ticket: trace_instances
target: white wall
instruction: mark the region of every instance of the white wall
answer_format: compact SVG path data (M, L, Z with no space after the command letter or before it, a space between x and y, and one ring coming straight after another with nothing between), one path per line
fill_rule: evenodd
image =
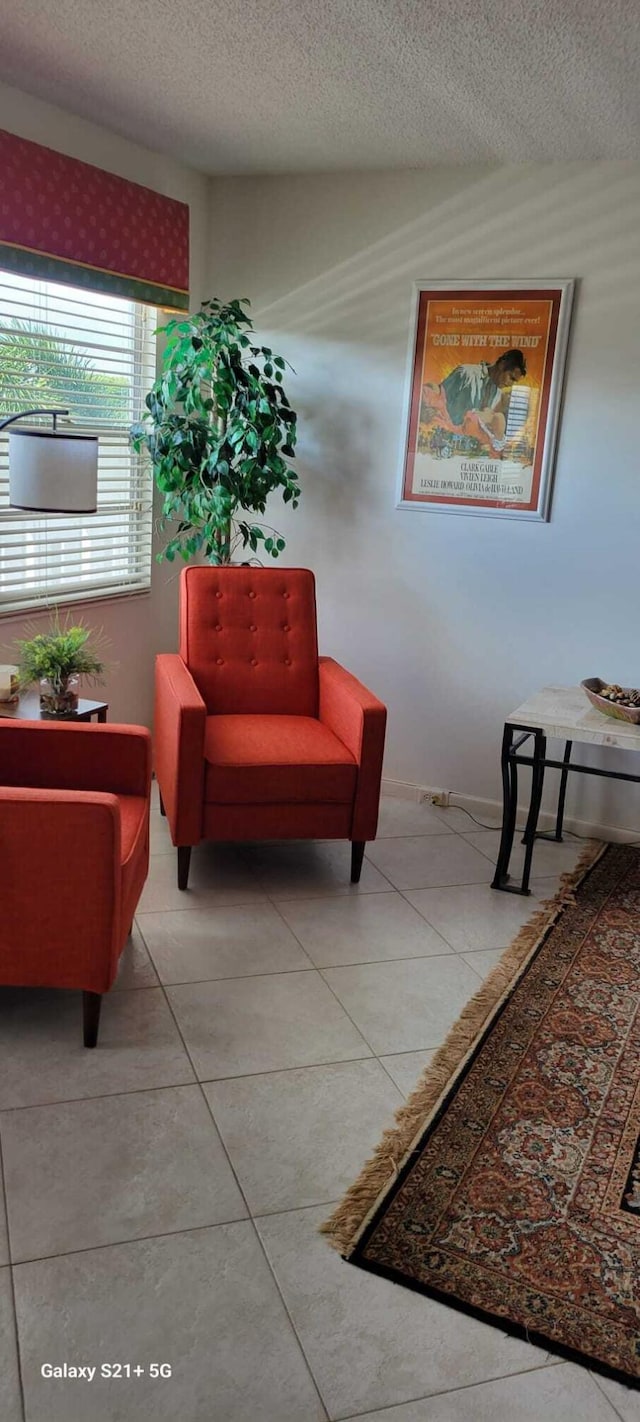
M209 248L209 179L171 160L131 143L102 128L71 115L5 85L0 85L0 127L142 184L190 205L192 299L196 307L206 295L205 285ZM104 686L92 694L103 696L110 702L110 719L151 724L153 693L153 659L157 650L173 650L177 644L177 573L174 566L153 562L151 592L121 599L106 599L73 606L89 625L103 628L111 644L107 654L110 664ZM0 661L12 661L11 644L14 638L23 634L25 623L48 620L29 617L0 617Z
M210 291L225 297L249 295L261 328L297 369L289 390L300 415L300 466L305 496L297 513L271 505L271 515L288 537L287 562L312 566L318 574L321 647L344 661L387 701L390 709L386 776L490 798L499 796L498 753L503 717L543 683L573 683L593 674L640 686L640 638L638 627L639 444L637 379L640 320L640 165L605 163L214 181ZM419 278L579 277L550 524L395 510L395 499L412 280ZM583 819L640 828L639 790L575 777L572 810Z

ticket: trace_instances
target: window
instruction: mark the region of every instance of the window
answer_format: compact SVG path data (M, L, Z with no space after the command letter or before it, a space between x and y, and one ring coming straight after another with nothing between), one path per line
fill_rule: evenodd
M0 612L18 611L48 603L64 603L139 591L150 586L152 519L152 477L148 460L130 450L128 426L141 415L146 394L155 376L155 311L138 303L51 282L20 277L0 271L0 418L29 408L56 406L70 410L68 419L59 419L59 428L99 435L98 510L95 515L35 515L9 509L8 464L8 429L0 433ZM50 419L30 422L51 428Z

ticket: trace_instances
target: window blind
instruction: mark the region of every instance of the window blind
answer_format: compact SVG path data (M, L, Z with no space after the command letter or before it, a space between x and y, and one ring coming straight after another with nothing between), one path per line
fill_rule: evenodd
M128 429L144 408L144 398L155 377L155 310L135 301L0 271L0 417L37 406L56 406L69 409L69 418L59 418L59 429L99 435L98 510L94 515L59 516L30 514L9 509L8 460L8 429L0 433L0 613L142 590L150 585L152 522L152 478L148 459L130 450ZM29 424L51 428L50 420L29 420Z

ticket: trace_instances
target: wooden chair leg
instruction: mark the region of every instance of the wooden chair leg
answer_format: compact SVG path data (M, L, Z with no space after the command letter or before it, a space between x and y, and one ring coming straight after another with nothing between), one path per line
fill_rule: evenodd
M358 883L360 879L365 849L366 847L366 842L354 841L352 843L351 872L351 883Z
M89 991L83 991L83 1039L85 1048L95 1048L97 1044L101 1006L102 1002L102 994Z
M159 790L159 804L160 812L161 816L166 817L166 811L163 800L161 792Z
M178 857L178 888L181 890L187 890L188 882L191 854L191 846L179 846L177 851Z

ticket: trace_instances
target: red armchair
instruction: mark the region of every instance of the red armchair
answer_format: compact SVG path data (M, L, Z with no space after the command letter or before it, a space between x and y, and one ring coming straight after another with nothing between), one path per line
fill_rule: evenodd
M151 742L148 731L134 726L0 721L0 850L2 870L2 913L0 917L0 981L2 985L72 988L83 991L84 1047L96 1046L102 995L112 986L148 869Z
M352 841L351 882L359 881L366 841L376 834L386 715L385 706L333 659L318 657L314 577L309 570L238 567L188 567L180 578L180 654L161 654L156 661L155 764L162 803L178 853L178 885L187 888L191 848L205 838L236 841L278 838L344 838Z

